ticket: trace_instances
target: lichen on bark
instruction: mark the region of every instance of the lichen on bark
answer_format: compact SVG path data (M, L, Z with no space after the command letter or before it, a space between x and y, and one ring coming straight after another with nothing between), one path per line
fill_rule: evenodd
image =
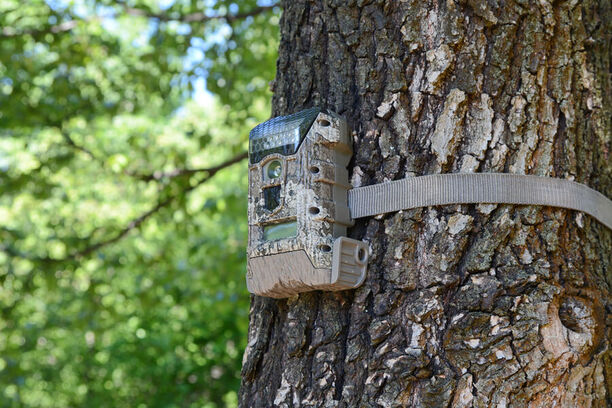
M501 205L468 205L415 209L357 221L349 236L367 241L372 249L367 280L358 290L334 293L316 291L282 301L254 297L250 313L249 343L245 352L240 402L242 407L544 407L609 406L612 402L612 319L612 233L587 216L563 209ZM315 105L343 114L355 131L351 181L363 185L422 174L468 171L524 173L574 179L612 196L611 140L612 128L612 92L610 75L612 7L609 1L485 1L300 0L283 2L280 48L273 106L275 115L291 113Z

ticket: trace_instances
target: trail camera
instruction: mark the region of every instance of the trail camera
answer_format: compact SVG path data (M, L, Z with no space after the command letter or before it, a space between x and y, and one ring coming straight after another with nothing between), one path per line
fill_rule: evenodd
M368 258L368 248L365 243L346 237L347 229L353 223L352 219L419 207L453 204L488 203L553 206L586 212L612 230L612 200L583 184L562 179L529 175L490 173L468 173L436 174L412 177L350 189L347 167L352 155L350 134L346 122L337 115L314 108L288 116L274 118L253 128L249 138L249 198L248 207L249 227L247 287L254 294L280 298L315 289L340 290L358 287L364 281Z
M348 206L348 192L350 188L347 167L352 155L350 133L346 122L337 115L314 108L291 115L274 118L255 127L249 135L249 192L248 211L249 227L247 285L249 292L259 295L280 298L315 289L336 290L355 288L364 281L369 249L365 243L346 237L347 227L353 225Z

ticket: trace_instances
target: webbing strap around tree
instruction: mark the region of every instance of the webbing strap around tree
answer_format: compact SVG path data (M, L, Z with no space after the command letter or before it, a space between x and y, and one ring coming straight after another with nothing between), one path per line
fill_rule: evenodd
M539 205L565 208L579 211L589 214L612 230L612 201L602 194L582 184L568 180L556 178L502 173L452 173L410 177L400 180L354 188L348 192L349 207L352 219L419 207L455 204L490 203L499 204Z

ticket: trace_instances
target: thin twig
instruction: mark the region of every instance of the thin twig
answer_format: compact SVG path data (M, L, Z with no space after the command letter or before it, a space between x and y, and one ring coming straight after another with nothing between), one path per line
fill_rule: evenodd
M176 195L170 196L159 202L150 209L134 219L130 223L111 238L104 240L80 250L74 252L67 257L69 259L74 259L83 257L103 247L114 243L126 236L129 232L138 227L145 221L153 215L179 197L193 190L205 182L209 180L217 173L221 170L226 168L243 160L247 157L247 153L243 153L209 169L201 170L207 172L206 176L194 184L186 188L180 193Z
M90 157L92 159L96 161L102 162L102 160L97 157L92 151L83 146L78 144L72 139L68 133L62 131L62 135L64 139L71 147L84 153Z
M242 153L216 166L204 169L192 169L193 172L206 172L206 175L196 183L184 189L179 193L168 197L160 201L151 208L132 220L123 228L111 237L98 242L79 250L73 251L63 258L59 259L44 257L31 257L13 248L6 245L0 245L0 250L10 256L38 262L49 262L58 263L80 259L104 247L117 242L126 236L133 230L137 228L152 216L170 204L178 198L192 191L210 179L220 171L237 163L243 160L247 157L247 153Z
M179 168L164 172L160 171L156 171L152 173L141 173L128 170L124 170L122 173L127 176L135 178L142 181L158 181L166 179L171 179L182 176L190 176L199 173L217 173L219 165L214 167L196 168ZM106 167L105 160L96 155L89 149L83 145L79 144L65 132L62 132L62 135L67 144L74 149L83 153L103 167ZM242 152L230 160L230 164L224 163L220 165L225 167L243 160L248 157L248 152Z
M180 168L165 172L156 172L149 174L144 174L132 172L128 172L127 175L137 178L144 181L149 181L175 178L180 176L191 175L204 172L209 174L218 172L218 166L207 168ZM239 162L247 158L249 153L244 152L231 159L229 165ZM226 163L222 163L225 167Z

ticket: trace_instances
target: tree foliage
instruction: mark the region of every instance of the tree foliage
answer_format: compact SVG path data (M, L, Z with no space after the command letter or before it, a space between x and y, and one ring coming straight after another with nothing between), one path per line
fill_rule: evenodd
M269 81L273 78L278 38L278 9L274 3L189 0L164 1L56 0L1 0L0 9L0 407L63 407L72 406L112 407L235 406L241 359L246 337L248 298L244 283L246 231L246 141L249 128L269 115Z

